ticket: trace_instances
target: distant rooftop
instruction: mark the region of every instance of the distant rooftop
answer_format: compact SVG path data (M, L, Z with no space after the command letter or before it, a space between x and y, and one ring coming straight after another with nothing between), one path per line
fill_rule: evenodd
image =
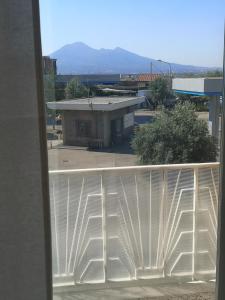
M158 78L161 77L161 74L145 73L141 73L139 74L121 74L121 81L133 81L144 82L148 82L153 81Z
M48 108L52 109L61 110L82 110L103 111L111 111L143 103L145 101L145 97L120 97L114 96L116 97L103 97L83 98L70 100L66 100L55 102L48 102L47 104Z
M138 74L137 77L137 81L142 82L144 82L153 81L161 76L160 74L155 74L148 73L144 74Z
M111 92L125 94L136 94L136 91L130 90L118 89L106 88L102 88L104 89L100 89L104 92Z
M222 94L223 85L223 81L222 77L208 77L204 78L174 78L173 80L172 89L177 93L194 95L205 96L221 96Z
M61 83L67 83L73 79L78 79L81 83L89 85L90 84L114 84L119 82L120 80L120 74L80 74L77 74L73 75L57 75L56 78L56 82Z

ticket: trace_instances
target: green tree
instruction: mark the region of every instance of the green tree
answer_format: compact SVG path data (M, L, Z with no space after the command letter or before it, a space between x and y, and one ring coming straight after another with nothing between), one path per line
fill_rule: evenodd
M45 102L47 103L48 102L55 101L55 76L53 72L49 73L44 75L44 93Z
M210 71L209 70L206 74L207 77L222 77L223 75L222 70L217 69L219 70Z
M210 100L208 96L198 96L186 94L179 94L178 92L177 96L178 100L183 102L188 101L195 105L195 111L208 111L208 104Z
M165 103L165 99L169 96L168 83L166 79L159 77L150 83L151 94L152 96L152 101L155 107L155 108L159 105L164 105Z
M50 72L48 73L43 75L44 91L44 97L45 103L55 101L55 76L54 72ZM55 129L55 123L56 111L54 110L49 109L46 104L46 110L48 117L52 119L53 129Z
M146 164L196 163L209 162L216 161L217 153L217 147L215 139L209 135L207 124L205 121L198 119L195 113L193 104L186 102L177 104L173 110L169 110L163 109L156 118L156 119L153 123L140 126L136 131L132 143L132 147L138 156L141 163Z
M68 83L65 89L65 95L67 99L74 99L78 98L87 97L89 96L89 90L86 86L82 85L78 79L74 78Z

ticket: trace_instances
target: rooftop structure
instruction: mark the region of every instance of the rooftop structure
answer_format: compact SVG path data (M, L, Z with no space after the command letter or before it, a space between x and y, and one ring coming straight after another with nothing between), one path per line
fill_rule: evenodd
M160 74L146 73L142 73L138 74L121 74L121 81L129 81L146 82L153 81L157 78L161 76Z
M144 97L119 97L115 96L117 97L102 97L84 98L72 100L66 100L55 102L48 102L47 104L50 109L65 110L78 110L99 111L111 111L119 109L124 108L143 103L145 99Z
M143 74L138 74L137 77L137 81L140 82L148 82L153 81L161 76L160 74L156 74L147 73Z
M123 94L131 94L135 95L136 93L137 92L133 90L123 89L118 89L108 88L104 88L100 90L104 91L102 92L108 93Z

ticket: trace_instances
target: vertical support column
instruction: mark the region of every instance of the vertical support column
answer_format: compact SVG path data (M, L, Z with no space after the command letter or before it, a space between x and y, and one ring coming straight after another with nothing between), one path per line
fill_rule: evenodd
M162 239L164 242L165 238L165 233L167 217L166 212L166 206L168 203L167 199L168 187L168 170L166 169L164 169L163 174L163 194L162 211L163 218L162 222L163 226L162 231ZM165 248L161 251L163 251L163 256L160 258L163 259L163 265L162 263L163 267L164 265L163 274L165 278L167 275L167 268L166 253L165 253L167 249L166 248L166 244L167 243L163 242L163 247Z
M0 252L0 291L1 299L14 300L23 300L27 299L38 300L52 300L52 285L50 217L48 183L47 147L46 142L44 95L43 90L39 13L38 0L0 0L0 64L1 68L0 91L1 98L0 121L1 150L0 161L1 170L0 175L0 239L1 243Z
M224 149L225 145L225 50L223 56L223 91L222 114L222 120L221 124L222 126L222 130L220 148L220 154L221 152L220 159L221 164L220 179L220 188L218 208L218 225L217 236L218 234L217 241L217 253L216 276L216 299L221 300L225 299L225 255L224 256L225 250L225 183L225 153ZM224 48L225 46L225 25L224 27Z
M104 143L104 147L108 147L110 145L111 135L111 127L110 112L103 112L103 131Z
M165 247L166 247L164 239L165 219L165 202L167 190L167 171L168 170L164 169L162 171L162 194L160 202L159 213L159 229L157 246L156 265L156 267L163 266L163 270L162 271L165 278L166 275L166 271L165 252Z
M198 173L198 168L195 167L194 170L194 186L193 205L193 232L192 251L192 280L195 280L196 278L196 262L197 244L197 228L196 230L197 224L197 207L199 199L198 192L199 192Z
M102 199L102 229L103 247L103 259L104 277L104 282L108 281L107 280L107 228L106 224L107 220L106 201L106 189L105 184L104 171L102 171L101 177L101 181Z
M218 138L219 130L219 118L220 104L219 97L217 96L213 96L212 98L211 96L209 107L209 120L211 129L212 133L211 131L212 136Z
M152 268L152 170L150 170L149 179L149 268Z

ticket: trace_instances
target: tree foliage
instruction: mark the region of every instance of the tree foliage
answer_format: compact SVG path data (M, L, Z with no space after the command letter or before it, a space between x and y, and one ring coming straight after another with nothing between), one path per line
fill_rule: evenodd
M208 104L210 100L208 96L198 96L187 94L177 94L177 99L178 97L179 101L188 101L195 105L195 110L197 111L208 111Z
M89 96L89 90L86 86L82 85L78 79L74 78L68 83L65 89L65 95L67 99L74 99L78 98L87 97Z
M44 89L44 97L45 103L54 101L56 100L55 89L55 75L52 71L51 73L46 74L45 73L43 77ZM55 115L54 114L56 113L49 109L46 104L46 108L47 114Z
M163 109L156 118L156 119L153 123L140 126L136 131L132 143L132 147L139 158L141 163L146 164L196 163L209 162L216 161L217 151L216 141L209 134L207 124L204 120L199 120L194 110L193 104L186 102L177 104L173 110L167 110Z
M223 75L223 74L222 70L221 70L217 69L219 70L210 71L209 70L206 74L207 77L222 77Z
M46 103L48 102L55 101L55 76L53 72L52 73L46 74L44 74L44 98Z
M169 96L168 83L166 79L160 77L158 78L157 78L153 81L150 83L150 87L151 91L152 99L153 102L155 107L159 106L157 105L162 105L165 103L165 99Z

